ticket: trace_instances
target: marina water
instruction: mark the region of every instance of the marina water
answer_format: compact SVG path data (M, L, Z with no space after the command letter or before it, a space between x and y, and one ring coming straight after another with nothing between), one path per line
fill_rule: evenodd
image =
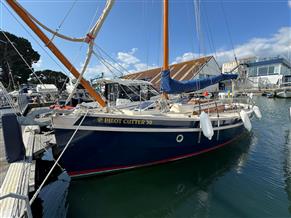
M246 133L236 142L216 151L210 152L200 156L172 163L129 171L114 175L76 180L71 181L68 197L68 217L134 217L138 218L147 217L291 217L291 122L289 118L290 99L270 99L263 97L256 97L254 99L262 111L263 117L261 121L254 120L252 133Z

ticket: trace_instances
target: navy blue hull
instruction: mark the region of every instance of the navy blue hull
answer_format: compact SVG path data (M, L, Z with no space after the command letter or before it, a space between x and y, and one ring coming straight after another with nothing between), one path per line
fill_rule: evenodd
M235 139L243 133L244 129L243 125L227 129L220 130L218 136L216 131L211 141L203 136L203 132L128 132L79 130L61 159L61 164L71 176L79 176L113 171L167 162L200 154L223 146ZM64 146L72 135L75 130L61 129L56 129L55 133L59 151L61 151Z

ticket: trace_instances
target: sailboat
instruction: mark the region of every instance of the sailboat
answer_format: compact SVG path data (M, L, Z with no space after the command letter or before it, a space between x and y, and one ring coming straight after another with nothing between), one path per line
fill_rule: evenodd
M275 89L275 96L281 98L291 98L291 75L285 75L281 78L283 79L279 82L278 88Z
M163 25L164 35L163 40L164 60L163 69L161 73L161 98L157 101L146 101L134 108L119 109L114 107L108 107L102 97L92 89L73 66L44 34L31 18L17 2L8 0L9 4L64 64L80 82L88 92L99 104L99 108L87 108L81 107L74 110L71 114L65 115L55 114L52 118L52 122L55 133L57 145L54 150L54 155L62 155L60 160L61 164L67 171L70 176L77 177L112 172L170 162L206 153L224 146L239 138L245 131L245 129L251 130L251 124L250 120L255 114L260 117L259 108L249 101L241 103L229 98L226 102L213 100L205 101L198 101L193 104L182 101L178 98L170 99L168 95L199 90L224 80L236 79L238 75L224 74L214 77L189 81L178 81L170 78L169 61L168 30L168 0L163 1L164 20ZM89 45L95 37L90 37ZM113 0L108 0L107 4L111 4Z

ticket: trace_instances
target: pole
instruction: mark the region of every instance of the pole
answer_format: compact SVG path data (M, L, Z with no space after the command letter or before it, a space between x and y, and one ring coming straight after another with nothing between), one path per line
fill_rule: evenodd
M163 71L169 70L169 49L168 38L169 40L168 31L168 0L164 0L163 3L163 47L164 53L163 51L164 56ZM163 91L162 96L165 99L169 99L168 95L165 91L164 93Z
M169 53L168 38L169 40L168 31L168 0L164 0L163 9L164 7L163 14L163 33L164 37L163 38L164 56L163 70L168 70L169 68Z

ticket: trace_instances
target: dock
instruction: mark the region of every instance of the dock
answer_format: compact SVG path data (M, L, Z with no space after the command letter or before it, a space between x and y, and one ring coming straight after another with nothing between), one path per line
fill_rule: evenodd
M8 165L7 170L3 175L6 174L4 179L1 185L0 192L0 217L22 217L24 214L28 217L32 217L31 207L29 201L29 193L35 191L35 171L36 167L35 164L34 155L38 155L42 152L46 150L55 140L53 135L38 134L39 130L39 126L27 126L22 128L23 132L22 136L26 152L24 160L15 162ZM0 145L3 147L5 145Z

